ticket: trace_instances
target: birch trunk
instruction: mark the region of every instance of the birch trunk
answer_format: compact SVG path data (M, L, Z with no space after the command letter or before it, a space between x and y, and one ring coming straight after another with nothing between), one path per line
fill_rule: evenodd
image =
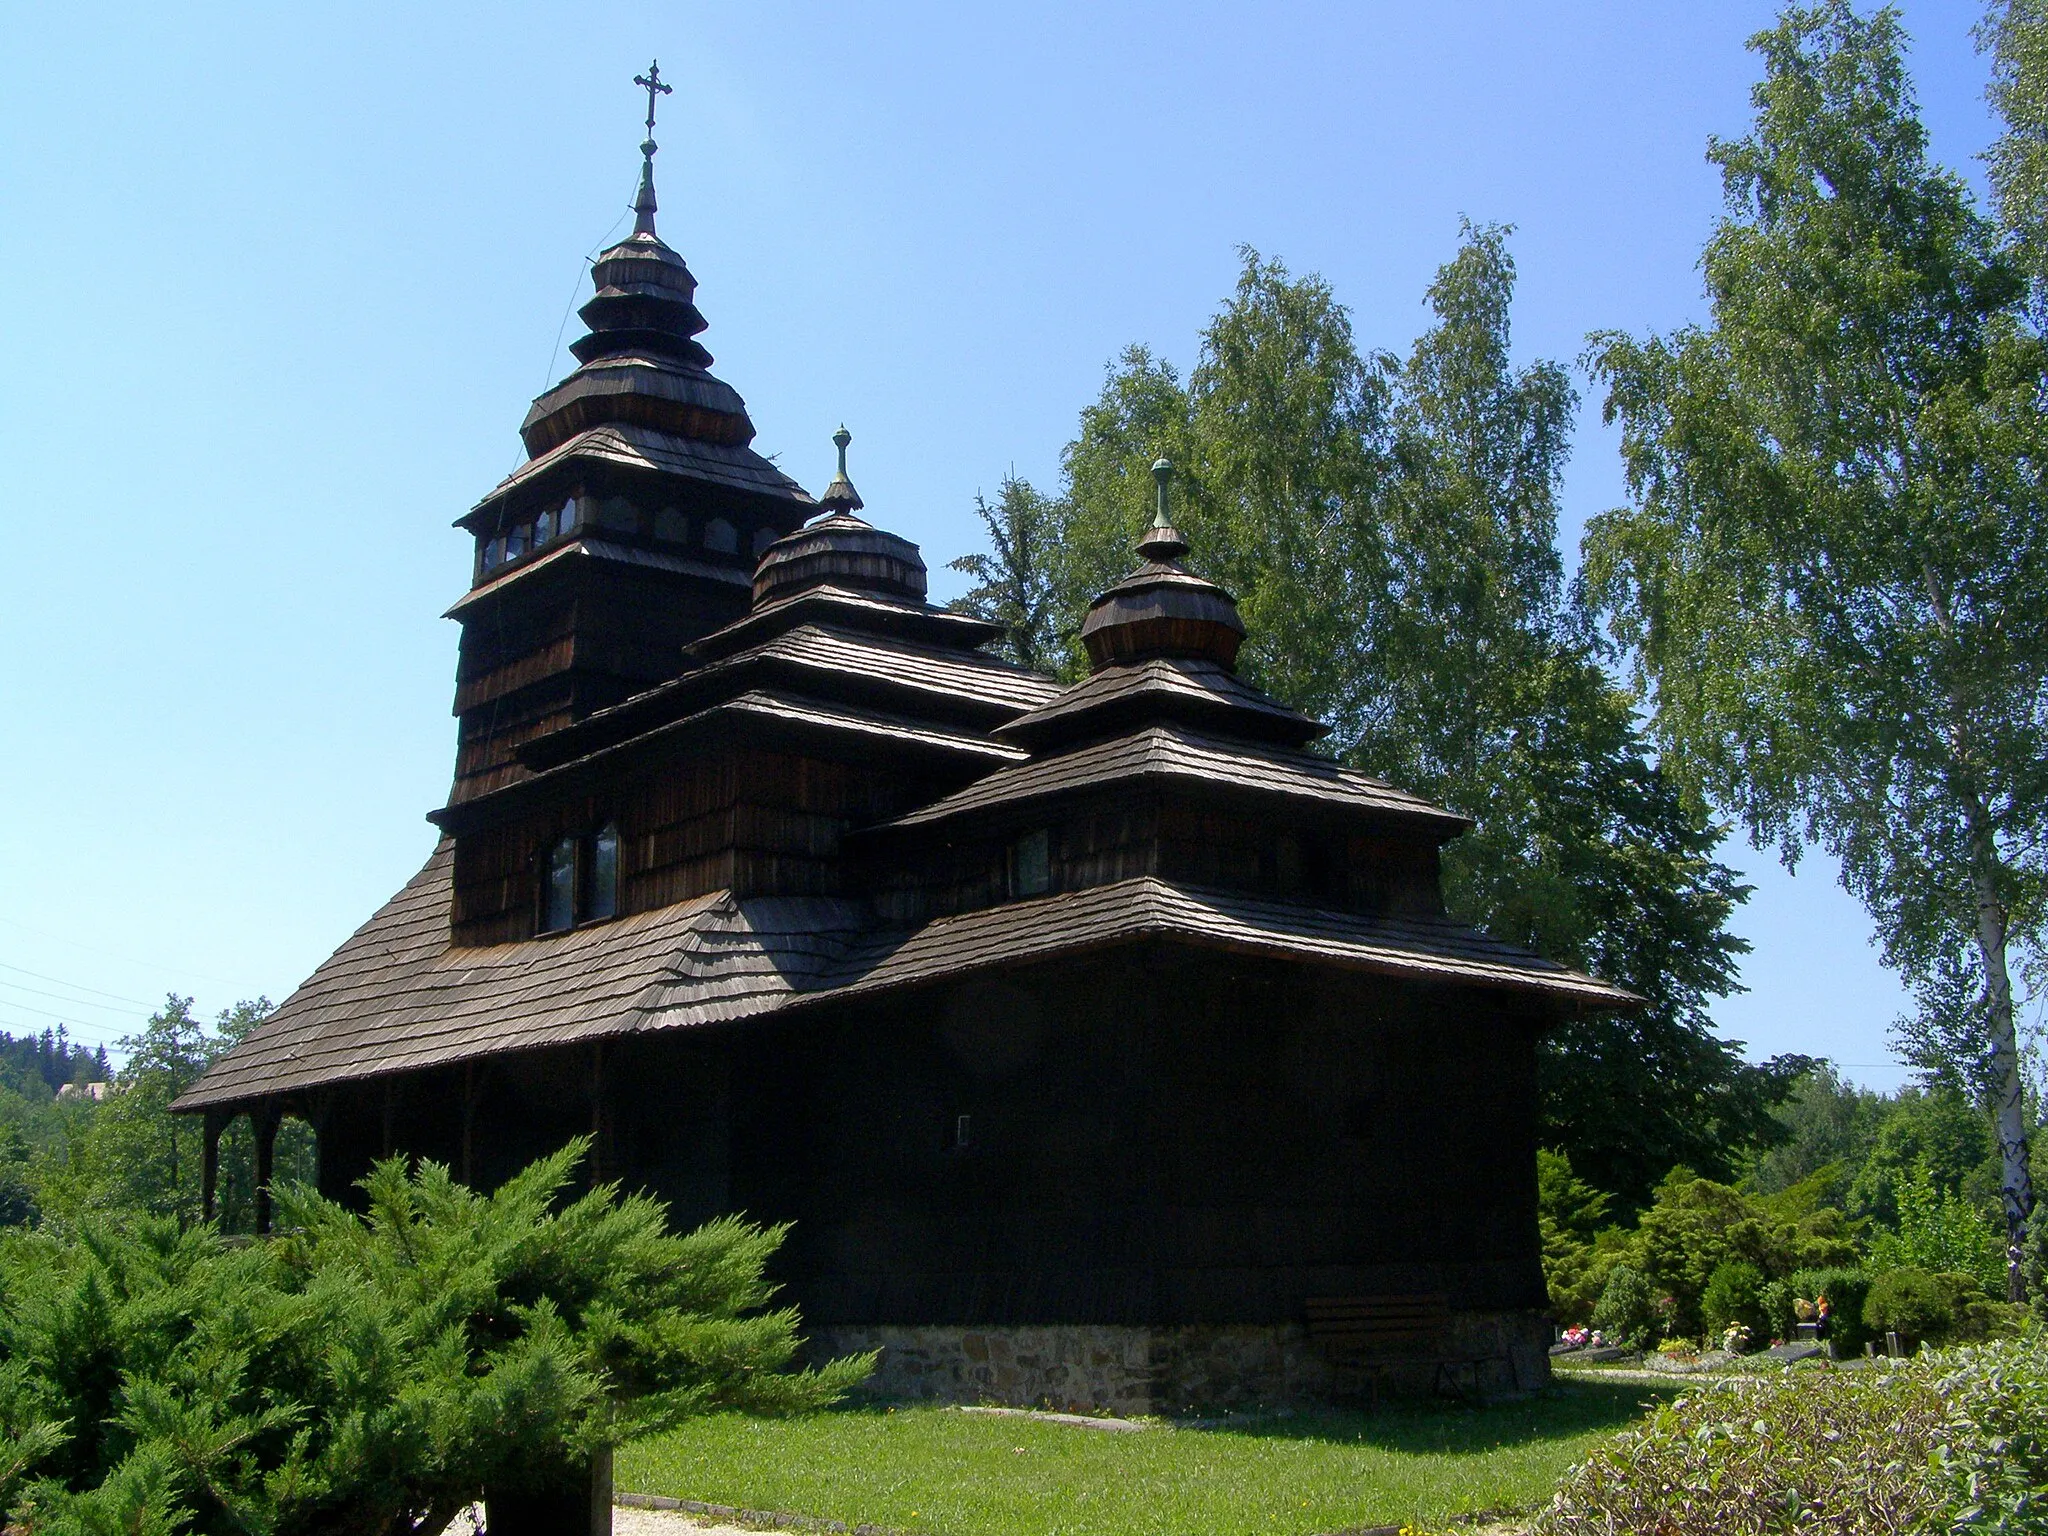
M2007 1231L2007 1300L2024 1303L2027 1290L2023 1261L2024 1229L2034 1207L2022 1081L2007 956L2006 910L1999 894L1996 855L1987 832L1979 830L1973 874L1977 901L1977 940L1985 981L1985 999L1995 1102L1995 1124L2002 1164L2001 1196Z

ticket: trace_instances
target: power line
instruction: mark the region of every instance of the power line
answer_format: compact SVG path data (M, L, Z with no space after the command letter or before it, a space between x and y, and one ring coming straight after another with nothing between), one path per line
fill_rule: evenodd
M95 1002L74 998L64 994L45 991L0 978L0 987L40 997L62 1001L81 1007L124 1014L132 1013L134 1007L149 1007L153 1005L141 1004Z
M146 970L176 974L188 974L198 979L232 987L239 984L228 978L199 971L187 965L170 965L102 950L59 935L36 929L11 918L0 916L0 925L14 928L24 933L123 964Z
M76 991L88 993L141 1007L155 1007L153 1002L127 997L40 973L0 961L0 970L6 970L56 984Z

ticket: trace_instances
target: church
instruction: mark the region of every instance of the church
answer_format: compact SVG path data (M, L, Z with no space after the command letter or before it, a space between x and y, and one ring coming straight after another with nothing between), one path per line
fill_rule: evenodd
M681 1227L727 1212L792 1226L774 1270L819 1356L880 1348L876 1390L896 1396L1146 1411L1309 1399L1386 1386L1490 1392L1541 1385L1549 1340L1536 1211L1536 1052L1543 1032L1580 1011L1631 1007L1632 995L1451 921L1440 897L1439 851L1468 821L1315 752L1324 728L1236 675L1243 622L1174 525L1167 464L1129 574L1095 599L1081 632L1092 670L1068 687L993 655L998 627L930 603L920 550L864 515L839 431L837 473L817 499L758 452L742 396L712 373L692 271L656 232L652 87L633 232L596 258L573 372L534 401L520 428L527 460L458 520L473 549L470 586L448 612L460 627L454 779L426 865L175 1106L204 1119L208 1197L222 1128L250 1115L264 1186L281 1117L315 1127L321 1189L343 1200L377 1158L434 1158L485 1188L578 1134L593 1139L588 1177L655 1192Z

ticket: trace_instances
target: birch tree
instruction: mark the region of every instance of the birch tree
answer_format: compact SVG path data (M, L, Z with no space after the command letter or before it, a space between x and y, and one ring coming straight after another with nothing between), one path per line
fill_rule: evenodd
M2000 1148L2010 1296L2023 1298L2022 1231L2034 1204L2012 980L2015 958L2041 954L2043 837L2048 834L2048 519L2042 496L2044 359L2020 270L1961 179L1929 161L1895 14L1831 2L1789 11L1750 44L1764 62L1748 136L1709 147L1723 177L1727 211L1702 256L1712 321L1661 337L1597 336L1588 355L1621 432L1631 505L1596 520L1586 539L1587 578L1655 701L1655 728L1669 769L1792 863L1812 844L1840 858L1844 883L1872 914L1885 957L1917 987L1922 1012L1905 1033L1925 1063L1956 1069L1991 1101Z

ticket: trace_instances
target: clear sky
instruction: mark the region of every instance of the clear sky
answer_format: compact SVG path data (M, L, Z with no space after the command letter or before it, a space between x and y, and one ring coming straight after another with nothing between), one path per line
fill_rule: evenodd
M630 80L655 54L674 83L658 132L662 234L691 261L718 373L746 395L765 451L816 492L830 473L830 432L844 418L870 517L921 542L941 599L959 590L944 562L976 544L970 499L1012 469L1045 486L1109 358L1136 340L1186 365L1247 244L1330 278L1367 345L1405 349L1463 215L1516 225L1518 353L1573 359L1594 327L1665 328L1702 314L1696 255L1720 203L1705 141L1744 132L1755 63L1742 44L1772 11L1743 3L780 5L53 6L0 2L0 798L0 1026L112 1040L170 988L214 1011L242 995L282 996L418 867L452 766L453 625L437 617L468 581L470 548L448 524L521 459L515 429L530 398L566 370L590 254L625 225L645 101ZM1738 840L1729 851L1760 888L1737 926L1757 947L1721 1023L1752 1050L1826 1053L1889 1086L1887 1030L1905 998L1876 962L1863 916L1816 859L1791 880ZM1972 3L1904 6L1935 152L1971 175L1990 134ZM1567 488L1568 534L1620 495L1614 447L1589 399Z

